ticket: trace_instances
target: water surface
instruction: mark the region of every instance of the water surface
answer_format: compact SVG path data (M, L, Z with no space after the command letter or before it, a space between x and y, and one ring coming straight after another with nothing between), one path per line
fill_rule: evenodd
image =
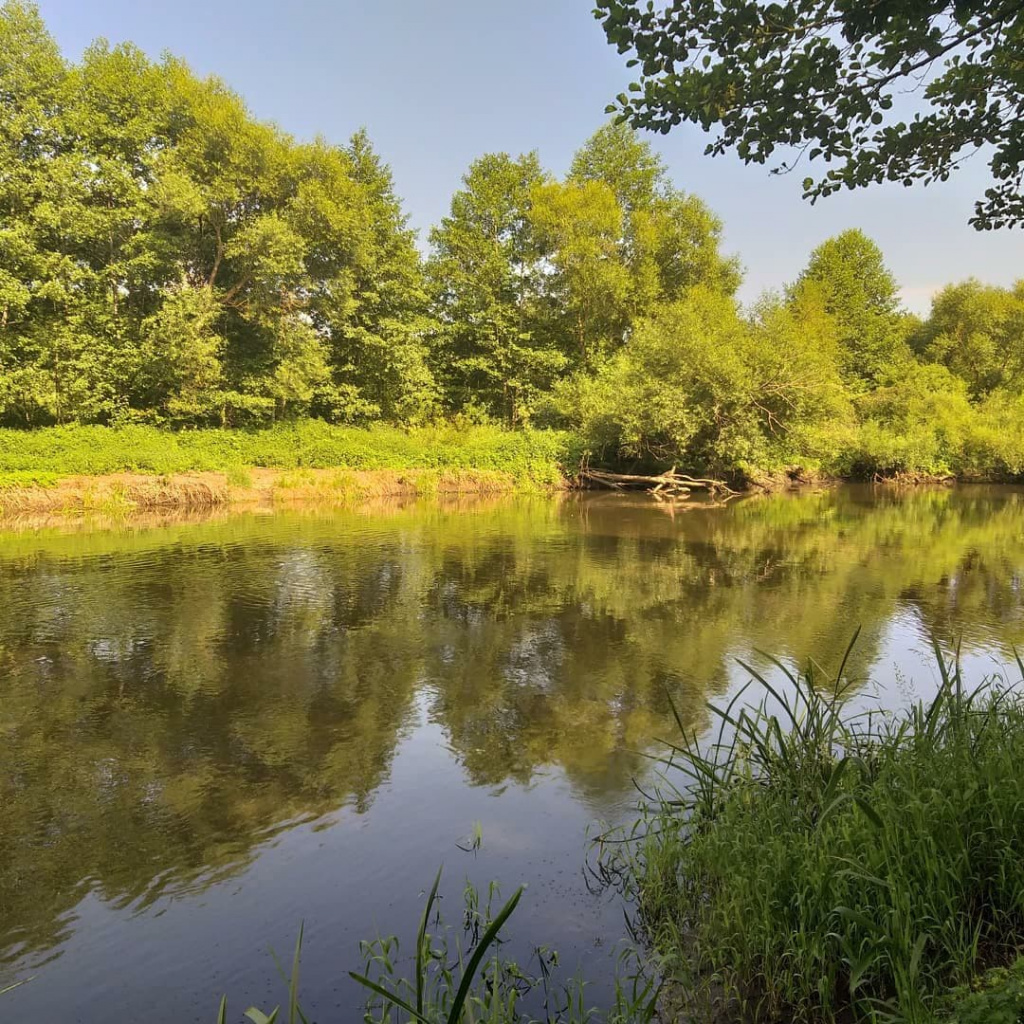
M934 685L929 638L957 643L976 672L1004 666L1023 639L1024 492L981 487L907 492L853 488L785 496L675 514L654 503L612 496L219 515L208 518L16 528L0 534L0 983L34 974L34 981L2 997L6 1016L23 1021L211 1021L222 991L238 1010L284 997L267 947L287 952L305 920L304 1004L320 1021L358 1019L345 970L359 966L358 939L396 932L408 937L437 864L446 862L446 910L457 920L463 880L529 886L512 928L512 947L522 955L543 941L595 978L594 1002L604 998L623 924L614 895L590 893L583 871L588 824L627 817L657 738L673 735L669 693L692 728L707 724L705 701L722 697L742 676L737 657L765 664L757 649L835 670L856 625L863 629L848 674L889 703ZM478 854L461 851L477 822L484 838Z

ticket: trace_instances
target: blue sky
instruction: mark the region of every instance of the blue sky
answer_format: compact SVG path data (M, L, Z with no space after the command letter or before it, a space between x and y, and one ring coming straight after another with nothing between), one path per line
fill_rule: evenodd
M94 37L133 42L155 57L165 49L185 58L199 73L217 73L245 98L253 112L303 138L318 134L339 142L364 125L392 169L414 225L424 233L443 215L467 165L483 152L539 150L544 165L558 175L566 170L574 150L605 118L604 107L630 80L623 59L607 44L586 0L232 0L38 0L44 18L66 54L75 58ZM967 226L973 199L987 185L987 169L980 153L951 183L926 189L886 186L838 195L812 207L800 199L800 174L776 177L731 157L703 157L704 134L685 124L668 137L650 136L679 186L699 195L723 218L725 249L739 254L746 270L744 300L795 278L815 244L849 226L861 227L880 243L912 309L926 311L930 294L943 283L973 275L1002 285L1024 276L1024 231L979 233Z

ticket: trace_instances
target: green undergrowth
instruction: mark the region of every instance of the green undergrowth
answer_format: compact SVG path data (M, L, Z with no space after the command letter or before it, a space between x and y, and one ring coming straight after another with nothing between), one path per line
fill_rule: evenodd
M507 473L522 483L549 485L558 483L572 462L572 443L568 434L555 431L513 431L491 426L444 426L410 429L383 427L360 428L333 426L313 419L259 430L200 429L173 431L150 427L63 426L30 431L0 430L0 485L52 485L59 477L135 472L163 475L208 471L228 473L233 480L245 484L247 468L263 467L287 470L338 468L357 470L475 470Z
M663 759L664 783L632 833L605 847L604 868L624 882L636 905L638 923L692 1019L828 1024L841 1021L926 1022L949 1017L949 991L971 989L985 969L1011 963L1024 947L1024 708L1019 692L996 677L969 688L956 664L947 664L937 650L941 682L936 697L896 713L847 711L848 686L812 667L798 676L778 662L779 685L750 669L752 680L726 709L713 708L720 727L713 743L684 734ZM1003 1020L974 1008L1002 997L982 994L964 1000L955 1011L959 1021ZM752 688L761 688L764 700L751 701Z
M939 1011L943 1024L1019 1024L1024 1018L1024 958L1019 958L1008 967L996 968L989 971L973 985L963 987L952 992L947 1001L948 1012Z

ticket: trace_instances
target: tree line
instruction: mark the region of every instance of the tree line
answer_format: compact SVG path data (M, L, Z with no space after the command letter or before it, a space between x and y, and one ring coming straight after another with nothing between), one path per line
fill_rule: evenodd
M700 199L675 187L661 158L625 124L609 123L583 144L561 180L544 170L537 155L488 154L473 162L422 256L389 171L362 130L341 147L319 138L305 143L252 116L240 98L216 78L200 79L178 58L151 60L135 47L96 42L77 63L63 57L32 4L7 0L0 7L0 424L25 427L67 423L251 426L308 416L333 422L417 424L443 418L574 428L596 456L740 472L812 463L840 472L965 469L1016 474L1024 451L1024 284L1005 290L970 281L943 290L925 322L906 314L878 247L855 229L823 243L794 284L747 307L736 301L741 265L721 250L721 223Z

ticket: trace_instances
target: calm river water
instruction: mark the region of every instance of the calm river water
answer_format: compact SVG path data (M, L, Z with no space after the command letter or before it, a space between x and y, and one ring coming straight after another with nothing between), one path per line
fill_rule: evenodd
M590 893L584 873L588 825L627 818L656 739L673 734L667 691L698 730L708 720L703 701L720 699L743 678L737 657L763 662L757 649L835 669L855 627L863 627L849 673L890 704L935 685L928 636L962 644L964 659L979 673L1012 663L1011 645L1024 645L1024 491L979 488L901 492L852 488L784 496L671 515L659 505L612 496L223 515L158 523L80 523L0 532L0 985L32 975L35 979L0 998L4 1019L28 1022L210 1022L225 991L237 1013L254 1002L268 1009L285 997L268 949L289 955L300 921L305 921L304 1005L320 1022L357 1020L358 994L344 972L360 966L358 940L396 932L410 940L426 887L443 861L448 915L457 921L464 881L529 884L510 931L512 949L546 942L595 980L593 1002L604 999L622 932L622 910L611 893ZM464 852L478 822L484 839L478 853Z

